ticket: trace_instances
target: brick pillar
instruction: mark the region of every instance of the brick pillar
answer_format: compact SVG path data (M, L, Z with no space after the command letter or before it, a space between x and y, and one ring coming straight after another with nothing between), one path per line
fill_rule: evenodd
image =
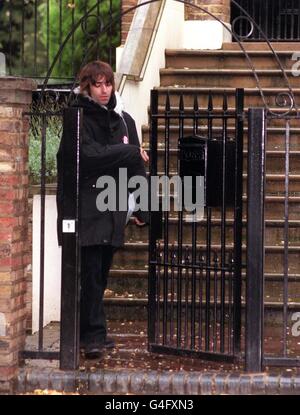
M191 4L192 3L207 10L222 21L226 23L230 23L230 0L191 0ZM215 20L210 15L196 8L185 5L185 20Z
M19 351L23 349L25 340L26 308L25 298L26 290L26 268L29 262L27 234L28 214L28 141L29 119L22 115L31 102L32 90L37 87L32 80L9 77L0 77L0 393L10 392L12 380L17 372L19 361Z

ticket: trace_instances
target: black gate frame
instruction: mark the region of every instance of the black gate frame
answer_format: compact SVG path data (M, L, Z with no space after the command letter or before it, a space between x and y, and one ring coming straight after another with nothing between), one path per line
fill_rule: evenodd
M220 120L222 127L221 137L222 155L221 167L223 174L222 178L221 203L221 266L217 264L218 260L212 251L211 230L212 207L207 207L206 233L205 262L197 263L197 225L194 220L191 231L192 235L191 257L192 261L187 262L183 254L182 230L183 222L183 213L178 211L178 235L177 250L173 243L169 250L169 212L151 212L150 217L149 242L149 281L148 304L149 318L148 347L151 352L167 353L181 355L192 355L206 359L233 362L240 358L241 342L241 301L242 233L243 139L244 101L244 89L236 89L235 108L233 113L228 113L227 98L224 94L223 111L217 113L213 108L213 95L209 94L207 110L199 109L196 95L194 102L194 108L189 111L184 108L183 96L181 95L178 109L171 110L168 90L164 112L159 110L158 102L159 94L157 90L151 91L151 109L150 120L151 124L150 141L150 176L157 176L158 172L158 123L163 120L165 127L165 141L164 154L165 168L164 175L169 176L170 119L179 123L179 139L184 138L184 121L191 120L193 127L193 133L197 134L200 121L206 120L208 125L207 140L208 145L212 139L213 129L213 121ZM226 218L227 160L228 148L227 124L230 119L235 121L234 155L234 179L235 193L233 211L233 226L234 244L231 259L227 258L226 243ZM191 301L187 292L184 306L182 302L182 270L184 266L192 270L192 284ZM225 294L226 272L228 272L228 284L232 284L232 290L228 289L228 313L229 317L228 330L228 351L225 345ZM185 306L185 338L191 330L191 347L182 347L181 332L181 314ZM216 352L217 334L217 314L220 313L220 350ZM217 273L221 273L221 301L217 300ZM200 318L198 326L199 339L198 350L196 346L196 311L198 307ZM200 299L196 295L196 273L200 271L199 284ZM205 282L206 287L205 302L202 302L203 274L206 273ZM212 274L214 279L214 303L210 300ZM210 334L211 310L213 306L213 323L214 336ZM175 273L177 273L177 300L174 299ZM177 334L176 346L174 344L174 326L176 326ZM205 315L204 330L202 319L202 307ZM177 306L177 321L172 317ZM188 275L184 288L189 287ZM160 309L163 317L161 330ZM188 330L190 309L191 326ZM211 338L213 342L213 352L210 345ZM160 296L160 285L164 294ZM168 275L171 271L171 282ZM171 291L168 290L171 283Z
M260 372L267 366L300 367L300 358L289 355L287 343L288 317L289 302L288 297L289 269L289 178L290 152L290 124L292 120L300 120L300 115L292 96L289 97L290 108L283 114L276 114L263 108L250 108L248 118L249 122L248 145L248 180L247 245L247 279L246 302L246 334L245 369L249 372ZM283 320L282 329L282 355L268 355L264 349L264 329L265 321L264 314L265 300L264 296L265 274L265 213L266 161L266 151L267 129L268 123L273 119L286 121L284 140L285 148L284 209L284 233L283 290L282 313Z

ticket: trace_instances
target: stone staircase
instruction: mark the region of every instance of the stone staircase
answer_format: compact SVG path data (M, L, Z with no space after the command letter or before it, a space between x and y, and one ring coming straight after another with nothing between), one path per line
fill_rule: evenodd
M212 89L214 110L222 109L224 91L227 95L229 111L234 107L235 88L245 88L245 108L264 105L244 52L235 44L228 43L220 50L207 51L185 50L166 50L166 67L160 71L159 102L161 110L165 104L165 92L169 90L171 107L178 108L179 98L183 95L186 110L193 108L195 91L197 92L199 108L207 108L208 94ZM284 213L285 121L273 120L268 126L267 149L266 211L265 266L265 304L266 318L279 323L283 307L284 243ZM126 246L116 254L105 299L108 318L113 319L133 319L144 320L147 327L148 228L139 229L131 221L126 230ZM300 311L300 215L300 130L300 121L291 121L290 155L289 222L289 246L288 250L289 270L289 311ZM278 93L288 90L272 52L262 43L243 44L259 78L268 105L272 108L276 105L275 98ZM291 83L297 104L300 105L300 78L292 76L292 67L295 62L292 58L293 52L300 48L300 44L290 43L278 43L273 45ZM248 131L246 120L244 142L244 172L243 253L245 262L246 222L246 175L247 137ZM178 130L171 125L170 132L170 165L175 167ZM158 142L159 168L164 154L163 143L164 125L160 124ZM144 125L143 130L143 143L149 145L149 126ZM218 219L214 218L215 228L218 233ZM234 125L229 126L229 131L234 132ZM243 284L243 301L245 294L245 284ZM242 279L245 283L245 272Z

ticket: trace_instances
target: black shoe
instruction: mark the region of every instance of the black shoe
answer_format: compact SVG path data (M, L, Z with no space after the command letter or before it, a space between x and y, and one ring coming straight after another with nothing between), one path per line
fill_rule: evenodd
M112 349L115 348L115 342L112 338L108 337L107 337L105 341L101 344L104 348L108 349Z
M88 359L96 359L102 357L103 353L103 346L95 343L96 344L92 344L86 345L85 350L85 358Z

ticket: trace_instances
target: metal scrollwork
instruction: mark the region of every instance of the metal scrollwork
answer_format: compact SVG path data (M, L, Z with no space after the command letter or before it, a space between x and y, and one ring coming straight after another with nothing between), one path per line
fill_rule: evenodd
M254 30L254 26L252 21L246 16L239 16L235 18L232 23L232 32L241 40L249 39L252 35ZM235 30L235 25L236 27L237 22L242 21L242 20L247 22L250 26L250 28L249 32L245 35L243 35L239 33Z
M92 38L96 37L100 35L103 27L102 21L100 17L101 16L99 16L95 14L89 14L82 20L81 25L82 30L85 35L91 38ZM95 28L96 26L96 31L92 32L89 32L88 27L88 21L92 19L96 19L96 23Z
M280 109L284 109L284 108L288 109L284 112L280 112L280 113L272 111L269 107L268 110L268 114L272 116L279 117L284 117L290 114L295 108L295 103L293 94L289 92L281 92L275 96L275 105Z
M59 115L62 111L62 109L68 105L68 100L69 90L65 91L61 89L45 89L44 91L38 92L38 100L33 102L33 106L34 106L36 111L40 113L51 113L53 116L56 112Z

